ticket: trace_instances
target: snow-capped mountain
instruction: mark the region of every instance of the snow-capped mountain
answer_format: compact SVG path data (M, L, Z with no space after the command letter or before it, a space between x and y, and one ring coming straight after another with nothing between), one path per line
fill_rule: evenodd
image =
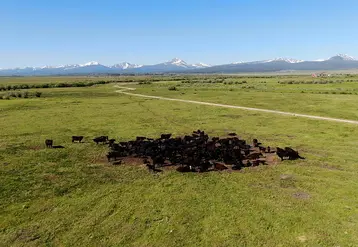
M142 65L132 64L127 62L123 62L123 63L116 64L112 66L110 66L110 68L119 69L124 69L122 70L137 68L142 67Z
M17 76L40 75L60 75L83 74L95 74L149 73L217 73L228 72L232 73L243 72L265 72L284 71L307 70L327 70L350 69L358 69L358 60L351 56L343 54L339 54L327 59L322 59L311 61L306 61L288 58L278 58L266 60L250 62L236 62L228 64L212 66L204 63L190 64L181 59L177 58L161 63L152 65L139 65L126 62L120 63L110 66L106 66L94 61L82 64L71 64L56 66L31 67L7 69L0 69L0 76Z
M163 64L163 65L167 65L171 66L172 65L186 68L190 68L188 67L192 66L188 64L184 61L178 58L175 58L171 60L164 63Z
M223 73L258 72L266 72L289 71L316 70L331 70L354 69L358 69L358 60L350 56L342 54L337 55L325 60L323 59L312 61L306 61L294 59L286 58L278 58L266 60L250 62L240 62L223 65L215 66L208 68L204 68L200 70L196 70L192 72L209 73Z
M153 65L145 65L138 68L128 70L128 72L147 73L155 73L176 72L180 72L189 71L195 69L199 69L206 68L210 67L210 66L203 63L193 64L189 64L183 60L178 58L173 59L166 62Z
M327 60L336 60L351 61L358 61L355 58L346 54L337 54L337 55L330 58Z

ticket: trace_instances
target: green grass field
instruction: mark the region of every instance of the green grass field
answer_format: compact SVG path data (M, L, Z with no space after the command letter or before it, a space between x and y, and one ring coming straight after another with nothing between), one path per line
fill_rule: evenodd
M315 120L264 113L134 97L116 93L113 83L83 88L62 88L36 89L44 94L39 98L0 100L0 246L206 246L358 246L358 161L358 130L356 125ZM246 168L239 172L213 172L202 174L183 174L170 170L155 175L148 172L144 166L139 164L109 165L105 159L106 147L92 143L91 138L100 135L107 135L118 140L129 140L139 136L156 137L165 131L177 135L185 135L198 128L203 129L211 135L222 135L234 131L247 141L257 137L265 146L291 146L299 151L307 160L281 162L277 165ZM356 105L358 94L322 94L325 90L356 92L358 83L348 82L328 84L279 84L278 80L313 80L307 76L260 78L229 76L224 82L247 80L245 84L204 83L203 80L216 80L219 76L207 77L201 76L198 83L163 82L141 85L130 85L137 88L138 93L295 112L308 114L358 120ZM67 148L59 150L45 149L43 141L47 138L53 139L56 145L62 145ZM82 144L71 144L71 135L85 135L86 142ZM175 85L179 91L169 91L167 87ZM59 78L41 78L48 83ZM21 78L21 84L26 82L26 78ZM182 79L193 80L190 76Z

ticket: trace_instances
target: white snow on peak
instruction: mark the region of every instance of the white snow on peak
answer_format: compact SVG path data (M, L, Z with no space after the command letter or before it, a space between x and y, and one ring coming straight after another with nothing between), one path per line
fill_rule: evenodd
M193 67L198 68L205 68L210 67L212 66L207 64L200 62L196 64L192 64Z
M288 58L277 58L273 59L262 61L262 63L275 62L282 62L293 63L297 63L304 62L304 60L300 60Z
M101 65L99 63L95 61L93 61L83 64L81 64L80 67L93 66Z
M174 65L182 67L188 67L188 64L184 61L178 58L175 58L169 61L164 63L166 65Z
M142 67L142 65L127 63L129 62L124 62L122 63L116 64L112 66L110 66L111 68L124 69L124 70L127 69L138 68Z
M64 69L72 68L76 68L81 66L78 64L68 64L66 65L61 65L54 68L66 68Z
M235 65L236 64L242 64L246 62L240 61L236 62L230 63Z

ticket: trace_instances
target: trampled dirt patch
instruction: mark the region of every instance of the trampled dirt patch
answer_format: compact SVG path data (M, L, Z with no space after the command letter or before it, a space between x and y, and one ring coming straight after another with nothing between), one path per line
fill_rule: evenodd
M293 194L293 197L297 199L301 199L304 200L310 199L311 196L309 196L311 195L305 192L297 192Z
M340 167L336 166L334 166L325 164L320 167L330 170L338 170L343 171L344 169Z
M43 147L38 145L36 146L30 146L29 149L32 150L37 151L45 148Z

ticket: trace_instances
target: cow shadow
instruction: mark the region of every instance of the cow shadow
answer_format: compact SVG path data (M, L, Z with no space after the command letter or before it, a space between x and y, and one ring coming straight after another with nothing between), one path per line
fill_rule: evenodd
M66 147L59 145L55 145L57 146L52 146L53 149L62 149Z

